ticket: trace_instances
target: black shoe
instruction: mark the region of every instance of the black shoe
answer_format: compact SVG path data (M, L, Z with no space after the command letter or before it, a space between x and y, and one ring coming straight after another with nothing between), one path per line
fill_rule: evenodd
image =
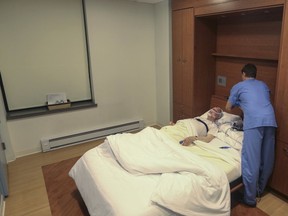
M257 204L255 201L255 204L251 204L246 202L242 199L238 201L240 202L240 203L245 206L251 208L255 208Z

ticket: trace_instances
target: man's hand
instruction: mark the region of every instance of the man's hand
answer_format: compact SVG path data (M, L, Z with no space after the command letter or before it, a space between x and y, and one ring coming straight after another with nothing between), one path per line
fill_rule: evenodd
M191 136L189 137L188 137L183 140L183 145L182 143L183 146L187 146L191 144L196 140L197 140L197 136Z

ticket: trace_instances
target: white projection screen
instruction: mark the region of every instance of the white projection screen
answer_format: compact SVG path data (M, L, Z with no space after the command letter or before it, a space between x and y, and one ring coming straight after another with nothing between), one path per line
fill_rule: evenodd
M73 102L92 100L90 78L89 55L88 44L86 36L86 28L84 0L0 0L0 70L9 111L45 106L47 99L47 94L56 93L65 93L68 99Z

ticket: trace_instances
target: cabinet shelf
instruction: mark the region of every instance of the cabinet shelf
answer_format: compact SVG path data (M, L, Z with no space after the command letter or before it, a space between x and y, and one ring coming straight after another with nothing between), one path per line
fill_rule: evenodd
M272 61L277 62L278 60L277 58L263 57L257 57L245 55L228 54L216 53L212 53L212 56L219 57L231 58L244 59L254 60L267 61Z

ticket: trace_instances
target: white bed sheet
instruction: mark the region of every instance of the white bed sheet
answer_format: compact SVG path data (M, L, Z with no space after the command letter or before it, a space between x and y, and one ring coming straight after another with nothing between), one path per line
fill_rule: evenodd
M122 168L116 160L106 140L103 144L86 152L76 163L69 173L69 174L74 180L78 188L91 216L113 216L117 215L122 216L165 216L170 216L179 215L150 202L150 198L157 184L160 175L143 175L139 176L131 174L122 169Z
M130 216L143 216L147 215L151 216L174 215L180 215L171 211L152 202L151 197L159 180L159 174L141 175L133 175L124 170L116 160L114 155L110 148L108 141L97 147L88 151L78 160L69 173L74 180L88 209L90 215L109 216L109 215ZM197 141L195 146L183 147L209 160L220 169L224 170L230 182L241 176L240 159L240 152L232 148L224 149L218 148L227 144L215 137L209 144Z
M215 165L220 169L223 169L226 174L229 181L230 182L232 182L241 176L241 151L234 148L229 145L221 140L217 138L214 138L210 143L200 142L202 141L197 141L196 140L195 145L193 145L182 147L204 158L208 161L209 161Z

